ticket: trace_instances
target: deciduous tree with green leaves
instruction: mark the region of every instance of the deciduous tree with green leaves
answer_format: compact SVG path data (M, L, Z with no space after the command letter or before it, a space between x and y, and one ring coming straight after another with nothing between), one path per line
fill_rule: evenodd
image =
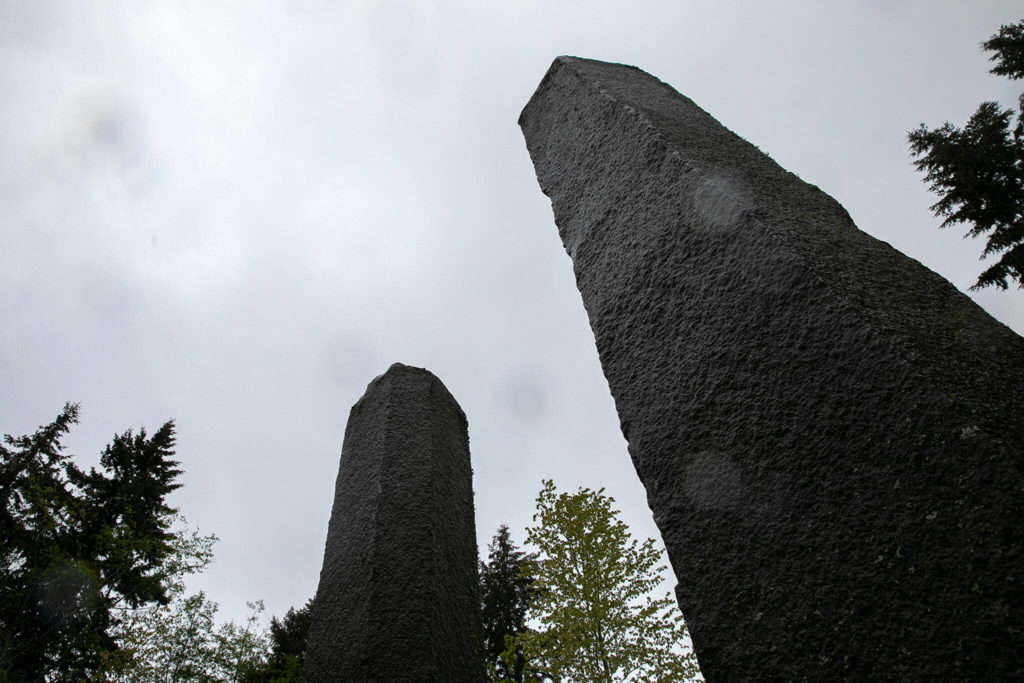
M265 666L270 645L268 636L258 622L264 606L261 601L249 603L251 613L243 624L215 622L219 606L202 592L186 594L185 578L204 569L212 559L216 535L202 536L197 531L188 529L182 518L176 516L173 552L166 565L170 581L168 592L169 600L166 604L155 603L120 610L112 634L119 648L106 654L103 667L93 679L105 683L161 683L192 682L212 683L240 681Z
M579 489L575 494L558 492L552 480L545 480L537 501L535 525L527 529L527 542L538 549L538 556L526 566L537 594L526 615L529 628L515 639L527 660L524 672L557 682L676 681L692 680L698 671L695 654L687 647L686 626L670 594L654 598L653 593L662 582L661 554L652 538L641 543L633 538L604 490Z
M941 199L931 207L936 216L944 217L942 228L960 223L971 225L967 235L974 237L989 234L982 258L999 256L999 260L983 271L971 289L976 290L993 285L1007 290L1009 280L1024 289L1024 93L1019 99L1015 126L1013 109L1003 109L994 101L983 102L962 129L947 122L939 128L930 130L924 124L907 135L916 168L925 173L925 180ZM981 44L984 49L993 53L990 59L996 65L989 72L1016 80L1024 77L1024 20L1015 24L1001 26L997 33Z

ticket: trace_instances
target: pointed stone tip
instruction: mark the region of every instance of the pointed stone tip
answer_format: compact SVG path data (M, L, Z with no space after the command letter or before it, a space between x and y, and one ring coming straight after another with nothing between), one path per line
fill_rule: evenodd
M637 66L620 62L614 62L570 55L558 55L553 61L551 67L553 69L559 66L579 65L583 65L587 64L596 66L611 67L618 67L637 70L647 74Z
M428 369L409 365L399 362L393 362L385 372L372 379L368 384L363 396L353 407L354 411L363 403L366 396L384 386L410 386L408 381L403 382L402 377L411 379L414 385L427 386L433 385L438 388L440 396L444 396L456 406L464 422L466 418L464 412L454 397L442 381L432 372Z
M553 64L566 64L584 62L588 62L600 64L618 64L614 62L611 62L573 55L559 55L554 58Z
M367 392L385 383L389 383L402 377L413 377L417 376L428 382L440 382L436 375L424 368L409 365L399 362L394 362L382 373L374 377L367 385Z
M581 65L579 64L590 62L598 64L606 64L597 60L568 55L559 55L554 58L545 76L546 79L551 74L561 69Z
M558 73L566 71L589 82L597 82L600 87L605 78L618 79L623 72L632 72L650 80L661 83L658 79L634 65L599 60L569 55L560 55L555 57L534 93L521 112L518 121L519 126L525 130L529 116L529 111L538 100L545 89Z
M394 362L389 367L384 374L395 372L400 372L406 370L425 370L425 369L412 366L399 362Z
M436 375L430 371L424 368L409 365L399 362L395 362L382 374L375 379L380 379L389 376L403 374L424 374L432 378L437 379Z

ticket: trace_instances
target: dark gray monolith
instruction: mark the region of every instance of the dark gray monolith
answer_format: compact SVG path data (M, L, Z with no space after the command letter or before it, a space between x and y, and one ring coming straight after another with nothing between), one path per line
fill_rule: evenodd
M307 644L303 680L318 683L342 681L416 682L478 682L483 680L482 631L477 593L477 558L471 469L466 416L441 381L430 372L396 363L369 384L365 394L352 408L345 435L323 563Z
M837 201L783 169L666 84L633 67L563 57L556 60L519 118L542 190L550 197L562 241L569 253L629 449L680 584L676 590L706 680L1000 680L1024 678L1024 477L1024 340L993 319L944 279L857 228Z

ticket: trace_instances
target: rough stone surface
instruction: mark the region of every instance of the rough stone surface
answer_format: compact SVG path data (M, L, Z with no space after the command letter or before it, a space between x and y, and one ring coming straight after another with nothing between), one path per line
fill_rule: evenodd
M323 564L308 639L303 680L314 682L455 682L483 680L482 635L477 588L477 555L467 422L464 413L440 380L426 370L395 363L385 374L374 379L351 411L344 440Z
M629 449L678 578L677 594L706 680L1003 680L1024 678L1024 555L1024 479L1020 474L1024 445L1024 342L937 275L856 227L838 202L786 171L667 85L633 67L562 57L556 60L519 118L541 187L550 198L561 238L570 256Z

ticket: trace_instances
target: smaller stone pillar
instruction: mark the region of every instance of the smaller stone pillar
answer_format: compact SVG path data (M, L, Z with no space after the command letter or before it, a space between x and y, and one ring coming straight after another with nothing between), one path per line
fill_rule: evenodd
M428 371L396 363L370 383L364 395L352 408L346 430L321 574L307 644L303 680L308 682L349 681L411 682L483 680L482 635L478 596L477 555L467 421L461 408L438 378Z

